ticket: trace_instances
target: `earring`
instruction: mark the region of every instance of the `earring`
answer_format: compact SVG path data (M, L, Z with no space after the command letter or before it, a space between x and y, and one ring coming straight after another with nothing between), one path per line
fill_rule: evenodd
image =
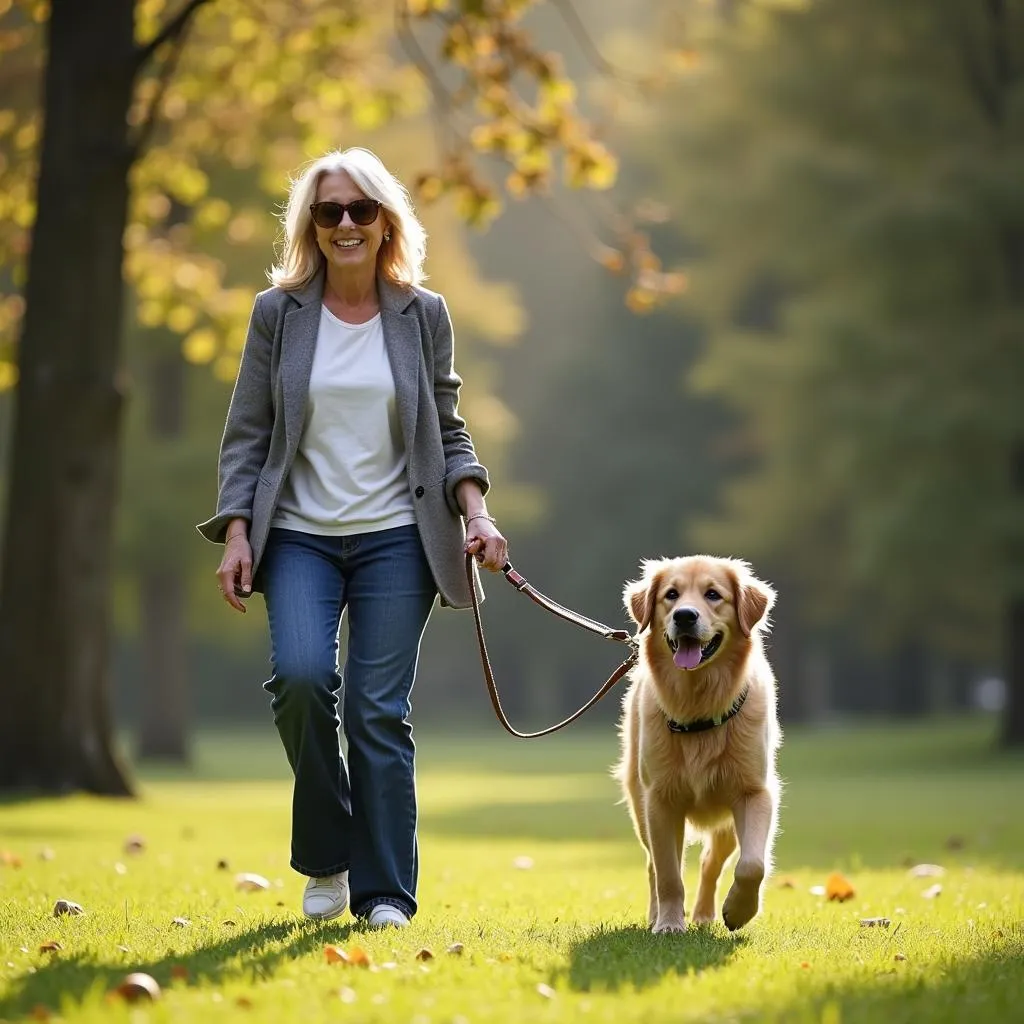
M383 235L383 240L386 242L390 241L390 231L385 231Z

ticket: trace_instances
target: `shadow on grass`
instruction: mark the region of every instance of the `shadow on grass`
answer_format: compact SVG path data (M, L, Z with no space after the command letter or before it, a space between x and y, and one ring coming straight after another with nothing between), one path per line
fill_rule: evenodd
M95 991L106 992L115 988L129 972L143 972L152 976L162 987L179 986L199 987L211 983L217 985L238 978L248 978L256 983L268 976L281 961L294 959L320 949L327 943L340 943L359 930L358 926L296 920L257 923L233 933L224 939L189 951L169 952L160 958L122 963L100 962L86 955L63 955L39 966L36 970L13 981L9 992L0 999L0 1020L13 1019L43 1005L56 1012L64 1002L78 1003ZM176 980L173 973L183 968L187 971L187 978Z
M653 935L646 926L637 925L617 928L598 927L585 938L569 947L569 966L555 977L579 991L616 991L622 988L641 989L659 983L667 974L684 976L723 966L745 942L743 935L726 935L717 927L692 926L683 934Z

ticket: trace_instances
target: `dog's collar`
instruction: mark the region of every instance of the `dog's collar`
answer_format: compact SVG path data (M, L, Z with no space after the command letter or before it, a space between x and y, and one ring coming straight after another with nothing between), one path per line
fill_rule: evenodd
M721 715L705 719L700 719L685 723L681 723L666 717L667 726L671 732L686 734L705 731L720 726L733 717L740 711L748 695L749 689L748 684L727 711Z

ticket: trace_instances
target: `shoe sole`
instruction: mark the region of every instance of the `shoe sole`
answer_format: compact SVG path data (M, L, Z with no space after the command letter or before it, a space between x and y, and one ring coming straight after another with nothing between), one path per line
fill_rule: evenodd
M308 920L325 921L333 920L343 915L348 908L347 903L339 909L329 914L316 914L303 910L304 915Z

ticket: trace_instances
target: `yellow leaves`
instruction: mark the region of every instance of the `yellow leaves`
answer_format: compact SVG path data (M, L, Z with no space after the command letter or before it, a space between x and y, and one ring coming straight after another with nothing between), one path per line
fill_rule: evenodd
M414 191L418 199L425 204L433 203L444 193L445 183L438 174L419 174L414 183Z
M136 320L142 326L149 328L156 328L163 322L165 307L162 302L150 300L139 303L136 312Z
M614 184L617 176L618 166L617 160L605 146L597 141L592 140L568 149L565 158L565 170L568 183L573 187L606 190Z
M260 33L260 25L255 19L248 17L237 17L231 22L230 31L231 39L236 43L248 43L255 39Z
M228 355L224 355L215 360L213 367L213 374L216 379L224 383L230 384L235 380L238 370L238 362L237 358Z
M405 8L412 17L424 17L436 12L447 10L449 6L448 0L404 0Z
M213 360L217 350L217 337L211 328L201 328L191 332L182 342L182 355L190 363L196 365L208 364Z
M17 122L17 116L14 111L8 109L0 110L0 138L11 130Z
M13 363L0 360L0 393L12 389L16 386L18 379L18 367Z
M184 334L194 326L197 316L195 309L186 305L181 304L173 307L169 310L166 319L167 326L176 333Z
M205 173L197 167L184 165L178 167L175 174L169 179L168 184L169 191L180 201L186 205L193 205L203 198L208 188L208 179Z
M483 227L495 218L501 212L501 203L491 191L483 187L463 186L455 190L455 201L457 213L471 226Z
M14 133L13 140L16 148L21 151L25 151L33 149L37 144L39 137L39 128L37 120L32 120L20 126Z

